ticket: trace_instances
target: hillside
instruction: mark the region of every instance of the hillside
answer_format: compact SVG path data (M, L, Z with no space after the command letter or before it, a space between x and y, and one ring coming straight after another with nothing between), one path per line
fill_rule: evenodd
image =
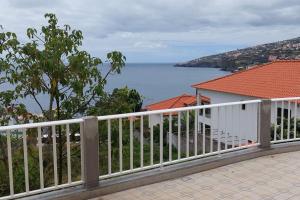
M199 58L183 63L179 63L174 66L181 67L199 67L220 68L226 71L235 71L242 68L246 68L253 65L265 63L273 60L280 59L282 60L287 59L300 59L300 37L296 38L272 43L264 44L237 50L227 52L209 56Z

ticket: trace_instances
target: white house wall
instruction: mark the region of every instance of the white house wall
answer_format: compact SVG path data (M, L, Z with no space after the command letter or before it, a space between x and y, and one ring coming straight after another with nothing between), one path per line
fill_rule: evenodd
M257 104L247 104L245 110L242 110L241 105L216 108L211 109L211 116L209 125L211 125L214 138L221 137L220 139L225 141L226 137L228 142L230 143L234 142L236 144L238 143L241 137L241 142L245 144L248 140L253 141L257 141L257 120L258 112ZM226 93L217 92L205 90L198 90L198 94L200 94L209 97L212 105L213 104L242 101L255 99L256 98L244 96ZM199 122L202 123L203 121L199 116ZM218 137L218 130L220 135Z
M149 127L152 127L158 125L156 124L160 124L161 120L161 114L152 114L154 115L150 115L149 120Z
M241 105L235 106L229 106L225 108L219 108L219 111L215 108L211 110L211 117L209 121L204 119L203 117L199 117L199 123L205 122L206 124L211 125L214 137L217 137L217 133L216 130L219 130L225 138L225 132L228 138L233 138L237 139L240 133L245 144L247 140L256 141L257 139L257 132L258 128L257 124L258 118L258 108L257 104L247 104L245 110L242 110ZM254 97L249 96L245 96L228 93L219 92L207 90L202 90L198 89L198 94L206 96L210 98L211 104L234 102L259 99ZM276 115L277 111L276 106L274 102L272 102L271 111L271 122L273 125L276 121ZM292 119L295 115L295 104L290 102L290 111ZM300 118L300 109L297 105L297 117ZM282 108L282 102L277 102L277 108ZM288 110L288 102L284 102L284 108Z

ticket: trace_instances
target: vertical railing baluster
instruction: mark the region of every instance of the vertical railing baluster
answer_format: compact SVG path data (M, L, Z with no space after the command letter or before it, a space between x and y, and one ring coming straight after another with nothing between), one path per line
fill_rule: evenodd
M241 110L241 105L237 105L238 115L238 131L239 137L238 135L239 139L239 147L243 146L242 145L242 139L243 141L240 125L241 121L240 116L241 118L240 114Z
M66 124L66 131L67 147L67 167L68 181L69 185L72 181L71 170L71 157L70 142L70 128L69 124Z
M11 132L9 131L6 132L7 142L7 151L8 161L9 177L10 193L11 196L15 195L14 194L14 188L13 175L12 158L11 141Z
M205 146L206 142L205 129L205 120L204 122L205 118L205 108L203 108L202 112L203 110L203 115L202 130L202 154L205 154L206 153Z
M254 103L250 105L252 105L252 116L253 116L257 117L258 115L258 106L257 108L258 103ZM258 120L252 120L253 126L252 124L253 132L256 132L258 129ZM257 143L258 139L258 137L256 137L254 141L254 143ZM270 129L270 136L271 138L271 134L272 134ZM270 128L271 130L271 125ZM271 109L272 111L272 108Z
M154 158L153 151L153 126L151 123L150 128L150 165L151 167L154 163L153 162L153 156ZM150 119L150 114L149 117Z
M234 107L232 104L231 109L231 113L232 111L231 116L231 136L232 140L231 144L231 148L234 148L235 146L235 138L234 123Z
M79 125L80 125L80 140L81 152L80 150L81 154L81 178L83 182L84 180L84 158L83 143L83 134L84 130L83 123L82 121Z
M228 146L228 139L227 130L228 132L227 125L227 106L224 106L224 130L225 134L224 138L225 142L225 150L227 150Z
M122 172L123 170L123 144L122 129L122 118L119 118L119 171Z
M44 189L44 181L43 166L43 157L42 153L43 155L42 150L42 140L41 127L38 127L38 143L39 159L39 164L40 180L40 185L41 189Z
M189 157L189 111L186 111L186 157Z
M297 137L297 100L295 101L294 114L294 139L298 138Z
M283 119L284 115L284 101L282 101L281 110L281 140L283 140L283 136L284 122L284 117Z
M181 112L178 112L178 140L177 138L178 146L178 159L182 158L181 157Z
M173 135L172 130L172 115L173 114L169 113L169 161L172 161L172 133Z
M134 169L133 168L133 119L134 118L130 117L130 170Z
M54 124L52 127L52 133L53 149L53 160L54 176L54 184L56 188L58 185L58 181L57 166L57 156L56 141L56 129Z
M251 105L250 107L251 104L245 104L245 116L244 121L245 121L250 124L249 122L251 122L251 107L250 109ZM248 131L250 130L250 126L251 127L250 125L248 129L247 127L248 130L245 131L244 134L247 144L248 145L250 144L251 140L250 134L249 136L247 132Z
M210 127L210 151L212 154L213 150L213 131L211 125ZM212 109L210 109L210 112L212 112Z
M163 114L160 114L160 163L162 166L163 160Z
M218 142L218 152L222 151L221 150L221 144L220 129L220 108L218 105L217 110L217 128Z
M108 153L107 151L108 155L108 173L110 176L111 172L111 120L109 119L107 120L108 132Z
M197 156L197 151L198 151L197 147L198 143L197 138L198 140L197 136L198 122L198 111L196 108L194 115L195 115L194 120L194 156Z
M140 167L143 167L144 165L144 143L143 145L144 141L143 141L144 139L144 133L143 135L144 129L143 116L141 116L140 121Z
M287 139L290 139L290 101L288 101L288 124L287 135Z
M27 194L29 191L29 181L28 166L28 154L27 150L28 152L27 145L27 136L26 129L23 129L23 144L24 160L24 165L25 181L25 190Z
M274 141L278 140L277 139L277 114L278 116L277 109L278 111L277 101L274 102L274 106L275 110L274 108L275 115L274 130L274 134L273 132L274 136Z
M253 113L252 115L256 117L258 117L258 103L253 103L252 106L252 113ZM257 132L259 126L258 125L258 120L253 120L253 127L252 125L253 129L253 132ZM254 141L254 143L258 143L258 137L257 135ZM272 133L270 129L270 138L272 134ZM272 104L271 106L271 111L272 109ZM271 130L271 125L270 128Z

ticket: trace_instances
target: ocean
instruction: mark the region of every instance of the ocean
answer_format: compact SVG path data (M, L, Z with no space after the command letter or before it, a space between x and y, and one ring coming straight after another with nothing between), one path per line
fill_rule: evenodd
M229 72L221 71L220 69L212 68L194 68L174 67L173 63L165 64L154 64L144 63L138 64L127 64L122 70L121 74L114 74L107 79L107 84L105 88L106 91L111 91L115 88L119 88L127 86L135 89L143 96L144 100L143 106L168 98L180 95L184 93L195 94L195 89L190 86L193 84L198 83L229 74ZM41 113L39 108L32 98L28 98L22 101L26 106L30 112L37 113ZM48 105L49 99L46 95L39 95L38 98L42 105L44 106ZM105 66L101 66L101 71L105 72L108 68ZM2 86L0 89L11 88L11 86Z
M191 85L197 83L205 81L226 75L231 72L221 71L220 69L212 68L197 68L175 67L173 63L163 64L148 64L127 64L123 69L121 74L113 75L108 79L108 83L106 87L107 90L110 91L114 88L127 86L136 89L144 98L144 105L150 104L164 99L180 95L184 93L195 94L195 89L191 87Z

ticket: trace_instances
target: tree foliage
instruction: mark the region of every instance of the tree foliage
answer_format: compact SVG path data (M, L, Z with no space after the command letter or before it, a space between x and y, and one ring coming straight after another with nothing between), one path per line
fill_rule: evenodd
M0 92L0 98L4 98L4 102L9 102L13 99L29 97L33 99L39 107L46 120L57 120L71 118L77 115L85 114L85 111L104 95L104 85L109 74L114 73L120 73L122 67L124 66L126 58L119 51L114 51L107 54L106 61L110 64L110 68L106 74L102 75L99 66L102 62L101 58L93 57L87 52L81 49L83 38L83 33L79 30L74 30L68 25L58 26L58 20L54 14L45 14L45 18L49 21L46 26L42 26L40 30L33 28L27 28L27 42L21 43L18 39L16 33L6 32L0 33L0 54L2 55L0 59L0 72L6 75L1 77L0 83L9 83L15 86L15 90L4 91ZM47 97L49 101L47 106L43 105L38 98L42 94Z
M82 50L83 36L82 31L73 29L68 25L59 26L58 20L54 14L49 13L44 15L47 20L47 24L39 29L33 28L27 28L27 36L24 41L19 40L16 34L11 32L0 32L0 87L6 89L0 91L0 110L2 125L7 124L9 118L14 117L16 121L21 117L23 120L31 117L27 112L25 105L19 102L26 98L32 99L39 108L42 115L35 116L34 121L42 120L46 121L59 120L71 118L78 116L86 115L88 110L92 107L102 98L107 96L104 90L108 75L116 73L120 73L122 68L125 64L126 57L120 52L114 51L108 53L105 60L109 67L106 73L102 74L99 68L103 66L103 62L100 58L91 56L87 51ZM63 132L62 127L58 126L55 134L58 134L58 161L59 183L62 183L63 177L63 164L64 154L63 150L65 139ZM50 144L52 132L48 130ZM47 103L42 102L41 99L48 99Z
M115 88L111 94L107 94L96 103L95 107L93 107L89 110L89 114L94 115L100 115L117 114L133 112L137 112L141 110L143 102L143 99L139 93L134 89L130 89L127 87L123 87L125 88Z

